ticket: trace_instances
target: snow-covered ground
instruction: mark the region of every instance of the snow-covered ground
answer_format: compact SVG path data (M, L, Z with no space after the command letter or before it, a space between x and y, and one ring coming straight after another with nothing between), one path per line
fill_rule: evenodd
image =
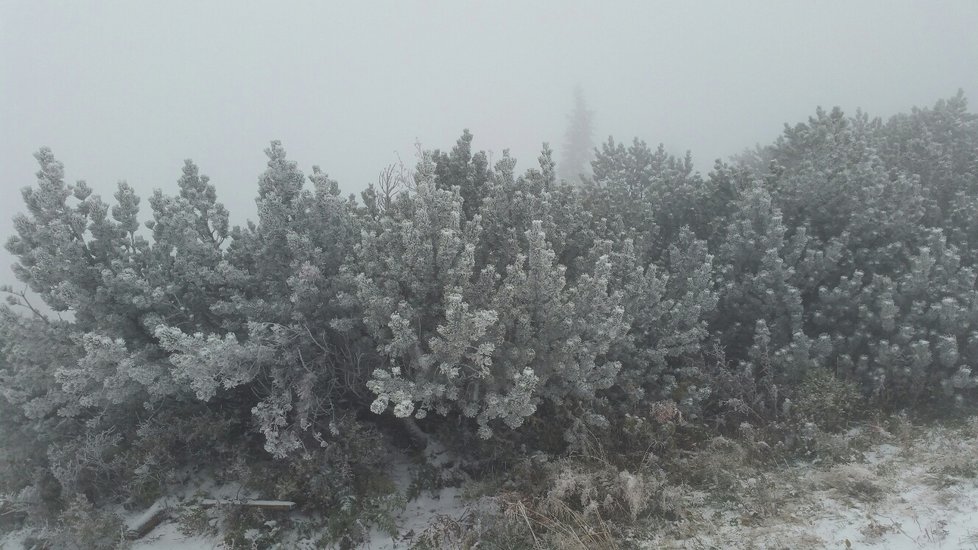
M145 537L133 542L132 548L142 550L177 550L220 549L225 548L219 538L192 536L187 536L181 533L176 523L171 521L162 524Z
M462 500L461 488L456 487L445 487L433 492L425 490L414 499L408 502L404 510L397 514L396 519L399 529L398 536L394 537L375 529L370 533L370 539L365 546L365 550L394 550L406 548L436 520L446 517L457 520L461 519L467 512L470 506ZM424 452L425 457L429 464L437 468L442 468L456 461L455 457L437 442L431 441ZM401 460L396 462L392 472L392 478L399 491L406 493L411 482L411 463Z
M978 420L963 427L916 429L912 437L887 437L852 462L823 465L809 463L772 468L744 480L741 487L722 495L687 490L683 514L671 523L659 523L634 543L643 548L687 548L691 549L736 548L782 548L796 550L828 548L915 549L978 549ZM399 530L397 537L376 530L363 548L373 550L408 549L433 521L461 521L474 505L463 500L461 487L446 487L434 491L424 490L397 515ZM141 550L179 550L223 548L219 538L189 537L182 534L170 518L132 546ZM392 473L399 490L406 492L412 480L411 469L415 466L405 457L396 461ZM441 468L455 461L451 454L433 442L425 453L430 464ZM207 495L218 498L247 498L238 487L206 487ZM11 533L0 540L0 550L20 548L24 534ZM130 525L139 520L137 513L125 518Z
M742 491L752 498L728 500L726 505L706 504L689 510L684 528L667 529L643 543L645 548L782 548L795 550L829 548L874 548L890 550L931 549L978 549L978 425L972 423L968 428L954 430L939 428L919 433L910 440L883 443L864 453L860 460L828 467L806 464L771 472L762 480L748 480ZM769 508L763 511L765 500Z
M407 548L434 522L446 518L458 520L464 516L473 504L463 502L460 487L445 487L435 490L422 490L418 496L408 502L405 508L395 516L399 531L396 537L377 529L371 531L369 541L362 546L363 550L391 550ZM150 534L134 543L133 548L139 550L167 550L214 549L223 548L219 537L189 537L182 534L172 519L155 528ZM399 492L406 495L413 479L412 470L418 466L404 454L394 454L392 458L391 476ZM432 441L424 452L427 463L441 472L455 462L455 457L442 446ZM234 499L253 498L257 495L247 494L236 486L220 486L209 484L196 490L213 498L227 498ZM302 548L312 549L316 547L312 540L301 539L295 543ZM138 515L145 515L152 512L148 510L140 514L135 514L126 518L128 524L133 525L138 521ZM190 491L181 498L187 498L195 491Z

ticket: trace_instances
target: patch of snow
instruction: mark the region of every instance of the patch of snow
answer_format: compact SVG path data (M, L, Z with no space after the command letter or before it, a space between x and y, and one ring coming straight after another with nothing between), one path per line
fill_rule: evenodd
M900 447L888 443L884 443L877 446L864 454L866 462L870 464L877 464L889 461L894 460L901 451Z
M426 492L408 503L404 510L397 514L396 519L399 530L398 537L392 537L388 534L375 530L371 532L369 540L364 547L370 550L393 550L410 548L411 542L428 528L432 521L442 516L449 516L458 520L466 514L466 508L461 499L459 488L443 488L434 497Z
M468 508L463 501L460 488L455 487L444 487L433 494L429 490L422 491L420 495L407 503L406 507L395 516L399 536L394 537L375 528L370 532L368 542L362 547L366 550L396 550L410 548L413 540L424 532L436 519L445 516L458 520L468 513ZM396 487L402 494L406 494L412 479L411 473L412 464L408 458L402 454L394 456L391 477ZM424 455L428 464L442 469L452 463L457 462L457 458L438 442L431 440L427 445Z
M788 497L771 497L777 509L760 518L751 517L740 507L729 502L692 507L687 511L689 519L686 526L671 525L668 534L657 533L641 543L643 548L790 548L794 549L863 548L894 550L978 549L978 478L968 478L968 470L978 470L978 438L975 433L956 432L943 428L932 428L899 445L882 443L864 453L862 462L843 464L826 469L811 463L772 472Z
M844 548L846 539L855 547L873 546L896 550L952 548L978 548L978 487L972 485L951 491L933 489L919 484L919 481L911 481L895 494L876 505L863 510L854 507L846 508L835 501L830 517L823 517L813 523L811 530L830 545Z
M0 550L14 550L23 548L25 539L30 535L30 529L22 529L15 531L9 532L0 536Z
M180 532L177 524L170 522L160 525L145 537L132 542L132 550L208 550L225 548L221 539L196 536L186 536Z

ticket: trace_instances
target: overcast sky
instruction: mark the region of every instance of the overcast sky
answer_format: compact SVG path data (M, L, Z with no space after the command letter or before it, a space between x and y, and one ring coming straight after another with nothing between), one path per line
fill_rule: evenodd
M978 99L978 1L708 2L601 1L465 2L177 2L57 2L0 0L0 218L0 239L8 239L12 213L22 210L19 189L35 182L33 151L46 144L65 165L68 181L84 179L101 195L110 197L118 180L126 180L145 197L156 187L174 193L184 158L193 158L211 178L236 223L254 215L254 198L268 142L278 138L307 174L316 163L350 192L359 192L387 164L400 157L412 164L415 141L429 148L449 148L465 127L474 132L477 148L498 152L509 147L525 169L533 163L544 140L559 150L574 85L580 84L595 115L596 139L639 137L677 153L692 149L697 169L707 173L714 160L775 139L785 122L803 122L819 105L886 116L951 96L961 87L973 102ZM3 253L0 283L14 280L6 266L13 260Z

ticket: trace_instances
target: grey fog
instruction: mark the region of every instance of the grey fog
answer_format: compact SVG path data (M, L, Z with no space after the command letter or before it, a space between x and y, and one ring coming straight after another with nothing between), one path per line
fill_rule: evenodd
M549 142L559 155L575 86L580 86L594 117L594 142L640 138L677 155L691 149L697 171L708 172L715 161L776 138L783 124L805 120L817 106L864 110L883 118L964 90L969 99L978 95L978 1L683 2L627 1L371 2L64 2L3 0L0 4L0 141L2 241L11 233L9 219L22 208L18 190L34 182L36 149L48 145L65 165L68 182L82 179L107 198L124 179L144 198L157 188L173 189L184 159L192 158L211 179L236 224L254 216L254 190L269 140L279 139L305 172L317 163L348 193L359 193L391 161L413 165L416 146L448 149L466 127L475 135L474 148L499 153L508 147L524 169L535 164L542 142ZM12 282L5 250L2 281Z

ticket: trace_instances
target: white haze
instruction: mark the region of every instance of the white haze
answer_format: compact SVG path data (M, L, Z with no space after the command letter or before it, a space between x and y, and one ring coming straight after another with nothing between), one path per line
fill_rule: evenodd
M580 84L595 115L596 139L640 137L677 154L691 148L698 170L708 172L714 160L776 138L784 122L801 122L819 105L886 116L953 95L959 89L978 102L978 2L899 2L888 0L872 2L373 2L0 2L0 219L0 240L9 238L13 213L23 210L19 190L35 182L33 152L46 144L65 165L68 180L83 179L109 199L118 180L128 180L145 199L157 187L174 193L184 158L193 158L212 179L237 224L253 216L257 177L264 167L263 148L278 138L305 172L318 163L349 192L359 192L387 164L400 158L413 164L414 143L447 149L466 127L474 133L477 148L496 152L509 147L524 169L534 163L542 141L559 150L574 86ZM13 282L8 254L2 253L0 282Z

